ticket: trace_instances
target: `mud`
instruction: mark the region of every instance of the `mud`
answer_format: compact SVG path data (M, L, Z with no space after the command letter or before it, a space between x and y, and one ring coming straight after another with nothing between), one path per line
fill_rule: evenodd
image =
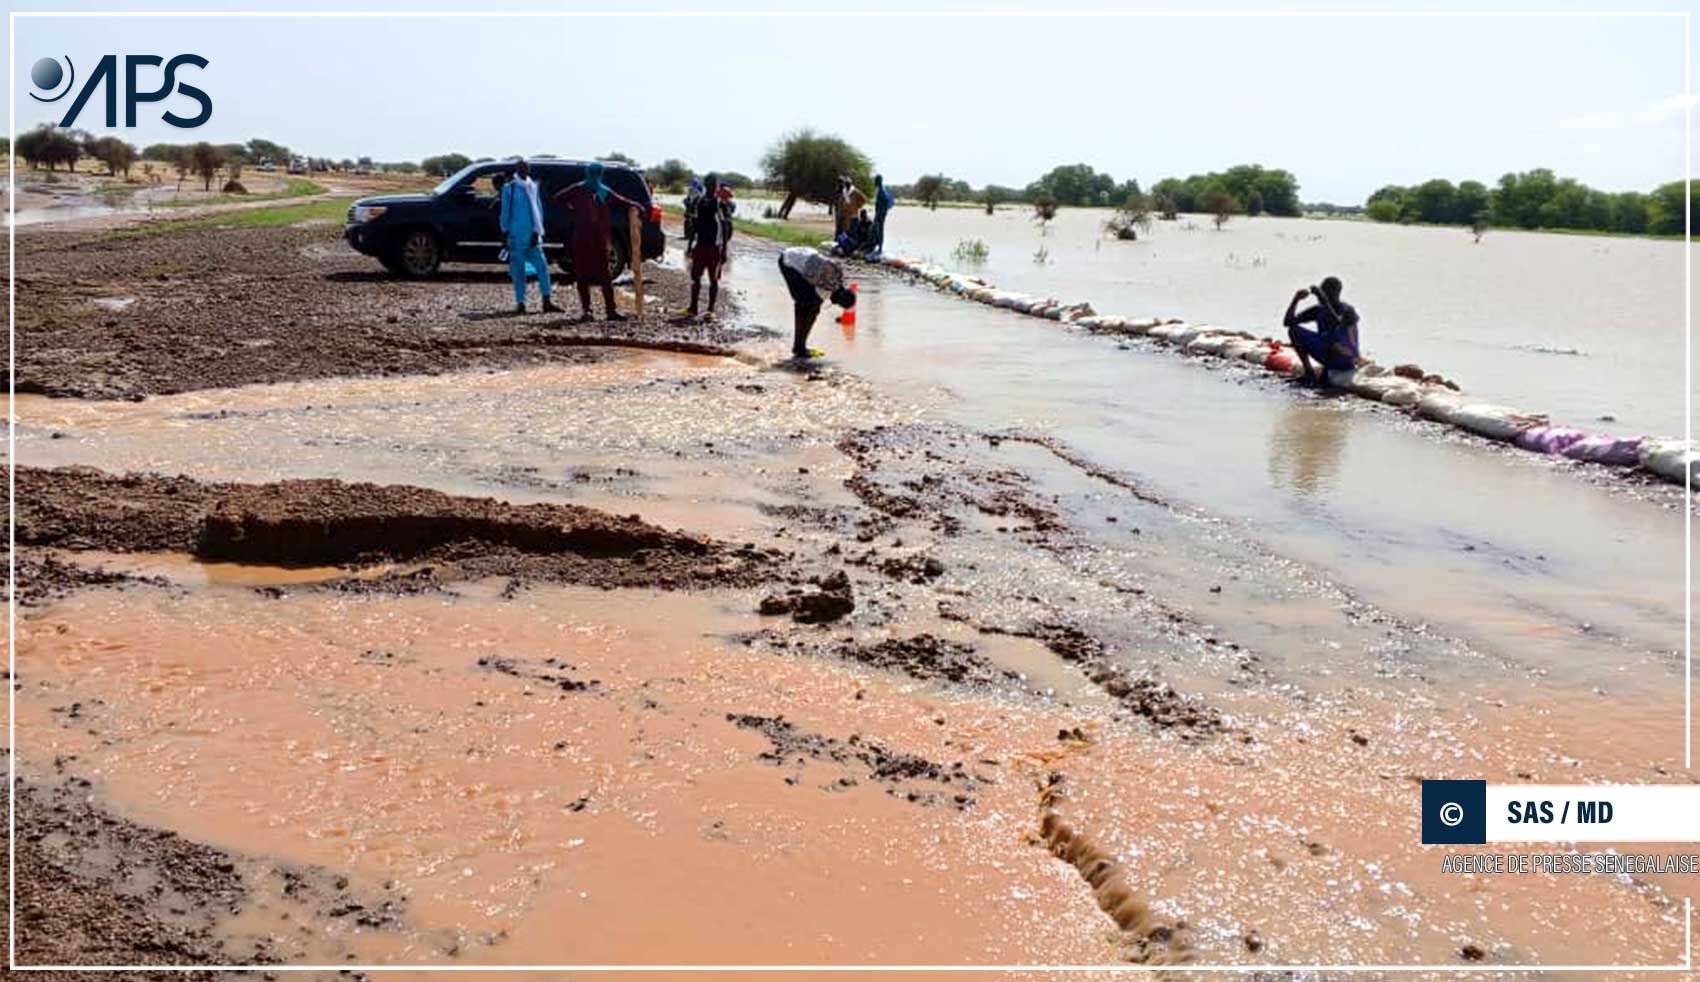
M140 582L163 586L166 581L156 577L142 577L96 565L91 566L63 559L55 555L22 551L16 556L15 579L16 601L25 607L36 607L67 596L80 589L92 587L117 586Z
M645 269L646 317L577 324L577 301L570 286L556 294L570 313L543 315L533 291L527 316L511 315L512 293L505 271L493 266L449 264L430 280L399 279L342 243L340 222L276 228L196 227L138 235L130 231L35 231L16 239L16 391L98 399L117 399L279 381L340 376L434 374L478 367L506 367L596 359L596 346L612 344L720 354L752 333L728 321L678 323L667 315L688 299L689 282L680 271L650 265ZM93 302L104 298L134 299L117 311Z
M502 575L514 580L674 589L752 584L776 577L782 564L777 553L665 530L638 520L571 505L511 505L492 499L459 497L419 488L308 480L261 484L205 483L188 478L133 474L120 477L85 468L46 469L17 468L17 541L23 546L114 552L180 552L207 559L286 566L357 566L386 561L409 561L426 567L406 574L342 585L357 590L417 591L435 583Z
M975 803L975 789L988 779L969 771L964 763L941 764L914 754L891 750L875 740L855 734L843 739L803 730L783 717L727 713L726 720L741 729L752 730L767 738L772 748L759 754L761 760L792 771L785 781L793 786L802 783L804 762L821 762L837 765L844 773L824 787L828 790L845 790L864 780L885 785L888 795L923 806L948 805L964 811Z
M761 645L769 649L787 654L834 658L850 663L923 681L949 683L955 685L989 685L1019 681L1022 676L1011 670L999 667L970 644L943 638L925 632L905 637L890 637L870 642L851 638L825 644L770 629L742 635L736 639L747 645Z
M1184 964L1194 960L1185 941L1186 921L1162 917L1154 912L1150 900L1137 894L1130 884L1124 863L1083 830L1075 829L1054 810L1061 799L1062 775L1053 772L1040 783L1040 821L1034 841L1048 849L1056 858L1073 866L1092 893L1099 907L1123 934L1124 959L1139 964Z
M99 806L95 787L83 778L68 776L62 759L57 781L17 781L17 959L19 964L106 965L275 964L298 954L296 941L276 935L228 931L229 919L254 910L270 911L306 931L313 918L347 919L367 930L390 930L404 923L406 896L365 897L351 890L347 878L320 868L279 864L241 856L122 818ZM184 979L181 973L69 972L54 977L80 979Z

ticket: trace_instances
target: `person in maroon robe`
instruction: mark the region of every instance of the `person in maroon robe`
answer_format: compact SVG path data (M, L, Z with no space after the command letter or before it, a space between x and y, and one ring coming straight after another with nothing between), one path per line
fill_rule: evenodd
M630 220L641 221L642 206L614 191L603 182L604 167L599 161L587 165L584 179L558 192L555 197L572 213L572 235L570 246L575 282L582 308L581 323L592 320L590 289L592 285L600 285L608 321L620 321L625 319L616 309L609 267L611 217L610 204L619 204L631 210ZM633 261L641 261L641 257L633 257Z

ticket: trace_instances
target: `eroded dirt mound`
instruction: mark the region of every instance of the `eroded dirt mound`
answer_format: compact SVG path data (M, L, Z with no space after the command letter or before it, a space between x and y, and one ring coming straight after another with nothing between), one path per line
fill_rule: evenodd
M299 480L261 484L205 483L186 478L136 474L117 476L86 468L40 469L18 468L18 543L76 550L188 552L207 559L278 565L355 565L389 561L430 564L429 580L491 576L597 585L666 588L754 584L770 577L779 561L773 553L735 546L572 505L511 505L494 499L459 497L416 487L354 484L333 480Z

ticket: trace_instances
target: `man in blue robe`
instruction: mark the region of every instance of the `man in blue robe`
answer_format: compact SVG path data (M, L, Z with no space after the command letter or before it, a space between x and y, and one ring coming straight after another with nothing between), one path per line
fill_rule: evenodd
M538 278L544 312L559 312L560 308L553 304L547 262L542 249L544 225L537 185L531 177L528 162L522 159L516 162L514 177L503 184L500 201L500 226L504 235L515 299L515 313L524 313L528 267L533 270Z

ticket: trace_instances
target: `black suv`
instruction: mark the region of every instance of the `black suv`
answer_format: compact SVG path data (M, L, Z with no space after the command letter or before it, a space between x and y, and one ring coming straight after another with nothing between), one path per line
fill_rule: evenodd
M495 263L504 247L496 179L512 176L515 160L474 163L442 181L430 193L377 196L359 199L348 210L345 238L356 251L378 258L390 271L413 277L430 277L444 261ZM569 283L574 279L570 251L571 213L552 199L557 192L583 179L587 161L529 158L532 177L537 181L544 212L544 253L558 264ZM660 213L641 174L625 165L606 163L603 182L620 194L645 206L640 235L642 259L657 259L664 253L665 240ZM615 277L630 265L628 209L613 207L609 269Z

